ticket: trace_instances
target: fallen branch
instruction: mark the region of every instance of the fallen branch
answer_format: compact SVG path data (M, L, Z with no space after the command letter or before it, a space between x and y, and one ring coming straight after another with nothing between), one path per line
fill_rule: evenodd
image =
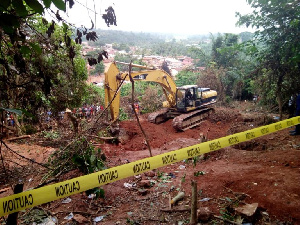
M24 139L28 138L32 138L31 137L30 135L22 135L24 136L15 137L7 139L5 140L8 141L12 141Z
M49 184L49 183L56 182L59 180L57 178L53 178L40 184L33 189L36 189L42 187Z
M9 188L4 188L0 190L0 194L5 192L11 189Z
M116 137L100 137L96 135L86 135L86 136L94 138L97 138L101 140L106 141L117 139Z
M160 209L160 211L165 212L170 212L168 213L177 212L184 212L192 210L190 209L192 208L187 208L185 209Z

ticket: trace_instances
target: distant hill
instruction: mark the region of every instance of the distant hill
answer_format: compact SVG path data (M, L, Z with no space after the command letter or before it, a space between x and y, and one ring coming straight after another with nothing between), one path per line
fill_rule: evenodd
M125 44L132 46L142 46L146 44L144 43L161 43L165 42L166 39L171 38L171 36L165 35L161 35L149 33L141 33L143 32L138 33L122 31L110 30L105 30L97 29L96 31L99 38L98 41L88 43L91 45L98 45L103 46L108 43Z

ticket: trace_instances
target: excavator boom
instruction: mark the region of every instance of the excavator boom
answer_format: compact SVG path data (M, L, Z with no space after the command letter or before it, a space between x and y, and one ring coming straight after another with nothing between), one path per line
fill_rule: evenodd
M117 120L119 115L120 91L121 86L123 85L125 81L130 81L129 73L120 73L115 63L119 63L120 62L115 62L110 65L105 73L105 105L106 107L110 104L111 117L113 121ZM175 99L176 91L176 85L173 79L169 74L162 70L157 69L139 65L133 64L130 66L140 68L146 70L135 71L131 71L131 76L134 81L141 81L154 82L160 84L163 89L165 95L168 103L168 107L175 107L176 103ZM125 62L120 64L126 64Z

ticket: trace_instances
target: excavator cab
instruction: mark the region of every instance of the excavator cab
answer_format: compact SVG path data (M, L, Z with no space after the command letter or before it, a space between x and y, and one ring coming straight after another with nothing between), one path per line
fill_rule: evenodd
M210 90L210 88L201 88L196 85L186 85L181 87L177 87L176 94L176 105L177 111L182 112L187 112L206 106L213 104L216 102L217 94L217 92L213 90Z
M177 88L176 95L176 106L178 111L185 112L195 109L196 106L199 105L200 100L197 101L198 91L198 87L195 85L184 85L186 86L179 87Z

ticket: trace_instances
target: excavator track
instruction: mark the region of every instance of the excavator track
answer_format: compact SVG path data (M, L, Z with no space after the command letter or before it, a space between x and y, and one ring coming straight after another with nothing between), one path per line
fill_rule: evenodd
M161 110L157 112L151 113L148 117L148 121L152 123L157 124L161 123L167 120L166 115L166 114L168 111L168 109L164 108L166 109Z
M175 129L179 131L183 131L189 129L198 125L204 120L208 118L210 114L211 114L215 111L214 110L213 108L203 108L189 113L180 115L176 117L173 119L172 124Z

